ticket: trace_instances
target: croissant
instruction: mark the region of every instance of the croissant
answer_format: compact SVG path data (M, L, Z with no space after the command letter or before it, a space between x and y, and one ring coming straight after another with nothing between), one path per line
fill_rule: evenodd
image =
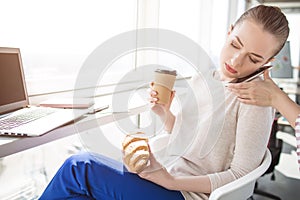
M124 153L124 161L127 166L131 172L135 172L138 173L142 171L147 165L149 158L150 154L148 144L148 139L146 138L138 137L131 135L127 135L124 140L122 144L123 149Z

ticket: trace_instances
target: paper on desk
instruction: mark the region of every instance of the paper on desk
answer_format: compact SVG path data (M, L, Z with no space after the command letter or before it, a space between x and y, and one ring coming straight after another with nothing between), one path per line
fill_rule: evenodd
M42 102L38 105L46 107L63 108L69 108L82 109L91 107L94 104L92 99L90 98L54 98Z

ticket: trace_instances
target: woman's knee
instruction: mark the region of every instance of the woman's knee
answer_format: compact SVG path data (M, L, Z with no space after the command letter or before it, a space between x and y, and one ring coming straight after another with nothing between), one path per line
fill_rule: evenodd
M123 163L120 162L105 156L99 154L88 152L82 152L84 153L79 153L71 156L67 159L63 165L64 170L65 169L71 169L73 170L77 168L83 169L81 168L87 168L91 169L88 171L97 171L99 172L103 170L107 172L110 171L118 172L119 173L123 173L125 169L124 168Z
M93 155L91 153L85 152L81 152L77 154L75 154L66 159L63 165L71 166L80 164L81 163L89 163L94 159L95 159Z

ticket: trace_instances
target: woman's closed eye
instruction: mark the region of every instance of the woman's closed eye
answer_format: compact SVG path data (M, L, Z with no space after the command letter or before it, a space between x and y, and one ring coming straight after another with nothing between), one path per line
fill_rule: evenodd
M250 56L249 57L250 61L255 64L259 62L259 61L255 59Z
M239 49L240 48L238 44L236 42L232 41L231 44L231 46L237 49Z

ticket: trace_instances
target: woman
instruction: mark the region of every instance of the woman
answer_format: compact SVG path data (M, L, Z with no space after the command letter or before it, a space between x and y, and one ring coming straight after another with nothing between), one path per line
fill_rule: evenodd
M220 134L212 141L209 134L206 140L203 136L204 132L199 131L189 147L183 154L176 152L177 148L171 149L170 153L178 156L176 162L167 171L151 154L150 165L145 170L138 174L123 172L123 164L100 155L84 154L72 156L63 164L42 195L40 199L64 199L68 198L77 199L155 199L206 199L213 190L246 174L257 167L261 162L265 152L273 119L273 110L269 107L259 107L240 103L232 92L223 87L225 98L219 101L224 101L225 123L215 125L220 127ZM233 79L246 76L271 60L280 50L287 39L289 30L287 20L277 7L258 6L245 12L230 29L220 57L220 75L222 82L227 82ZM168 105L157 104L156 91L151 92L153 107L153 111L161 117L166 131L172 131L171 138L174 134L179 117L172 114L170 108L171 101ZM180 131L176 133L177 141L183 141L192 134L188 131ZM199 90L199 85L204 84L202 79L197 77L192 80L193 89ZM210 113L205 113L195 119L203 122ZM211 143L208 150L202 152L207 143ZM183 114L192 107L183 108ZM182 124L188 129L188 125ZM188 119L192 122L196 120Z

